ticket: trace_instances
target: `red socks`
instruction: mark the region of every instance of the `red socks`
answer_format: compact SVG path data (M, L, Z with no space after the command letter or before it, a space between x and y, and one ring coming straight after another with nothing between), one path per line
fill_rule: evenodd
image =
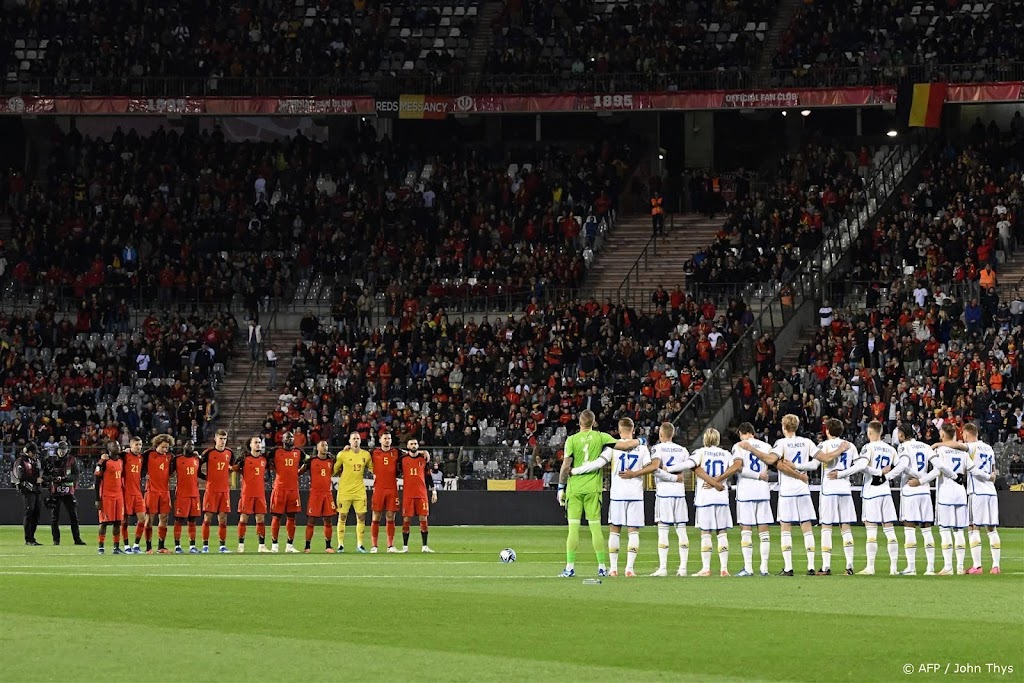
M324 535L329 547L334 534L334 525L330 523L326 523L324 526Z
M204 521L202 527L202 535L203 545L208 545L209 539L210 537L211 525L209 521Z
M371 521L371 538L372 546L376 547L378 544L379 533L380 525L378 521Z
M279 519L275 516L272 520L271 527L271 535L272 541L276 543L278 539L279 535L280 527L280 523Z
M226 543L227 535L227 524L222 522L219 526L219 539L222 546Z
M394 538L396 530L396 526L394 520L390 520L386 522L386 527L387 543L388 547L393 547L394 543Z
M266 534L266 527L264 522L260 521L256 523L256 528L257 534L261 539L265 538Z
M296 522L293 516L286 519L286 529L288 537L289 542L293 542L294 540L296 529Z
M311 523L307 523L305 535L305 539L307 543L311 542L314 534L314 525Z
M407 519L406 521L403 521L402 530L403 533L406 534L410 532L410 523Z
M136 526L135 537L135 543L137 546L140 542L145 532L146 526L142 521L139 521Z
M187 525L190 543L190 544L195 546L197 525L194 521L190 521Z
M165 541L167 534L167 526L159 526L158 529L158 537L160 541Z
M427 532L428 530L428 523L426 519L421 518L419 522L419 525L421 533L423 532Z
M238 536L240 544L244 539L246 533L247 527L247 521L239 521L238 526Z

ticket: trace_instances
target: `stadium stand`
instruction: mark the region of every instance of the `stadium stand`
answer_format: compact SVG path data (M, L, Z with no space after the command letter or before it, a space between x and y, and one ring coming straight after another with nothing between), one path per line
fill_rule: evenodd
M633 155L626 144L549 148L516 154L512 163L452 145L445 154L429 155L385 139L378 142L370 126L363 127L355 145L335 152L302 136L274 143L231 143L218 130L182 132L160 129L148 137L118 130L110 141L86 138L73 130L54 146L45 186L34 186L14 212L12 238L5 246L10 272L9 292L36 304L52 297L79 301L88 292L120 305L185 303L211 307L242 304L251 313L268 309L270 300L331 304L349 305L341 290L351 286L376 288L386 309L411 295L441 300L518 294L523 304L543 287L576 288L613 220Z
M778 52L773 59L774 74L770 86L857 85L894 82L909 71L917 82L940 80L955 82L979 82L1008 79L1024 47L1018 30L1024 21L1024 2L933 2L926 0L844 2L840 0L820 0L804 3L780 41Z
M999 284L997 273L1024 237L1021 232L1020 140L982 130L976 144L937 146L927 161L918 187L903 194L873 232L863 234L855 248L851 277L833 288L833 301L823 301L816 330L797 347L798 351L737 396L737 420L748 420L771 436L776 433L779 415L797 413L816 434L823 418L837 415L853 428L852 436L862 440L868 420L879 419L889 432L907 422L928 442L945 420L959 426L973 419L983 427L983 437L1002 451L1006 442L1020 441L1024 409L1018 340L1024 315L1018 283Z
M176 7L133 2L119 7L119 12L104 13L91 3L46 1L25 3L8 2L0 19L0 64L9 93L25 88L40 94L182 96L202 93L227 95L339 93L372 93L412 86L419 90L441 85L462 70L475 29L478 4L471 0L443 0L426 4L409 0L391 2L292 0L217 2L201 0Z
M534 0L505 0L502 14L491 28L495 37L485 63L484 89L501 92L675 90L716 87L736 87L748 80L751 66L756 63L776 2L769 0L742 3L693 0L686 2L629 2L576 0L555 4Z
M187 316L154 312L141 317L129 332L104 331L103 314L93 301L85 301L74 322L49 303L30 313L0 313L0 360L0 459L9 467L22 445L32 440L48 451L55 447L58 437L64 437L84 455L94 454L107 438L127 443L128 436L168 432L201 443L220 412L216 399L217 386L227 369L238 327L233 317L225 313Z

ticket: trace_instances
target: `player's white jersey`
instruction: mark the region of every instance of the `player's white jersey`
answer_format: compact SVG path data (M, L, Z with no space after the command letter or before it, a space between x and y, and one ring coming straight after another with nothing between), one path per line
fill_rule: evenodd
M858 455L856 447L850 446L829 463L823 465L821 488L821 495L851 495L852 490L849 478L828 479L828 474L833 471L840 472L852 466ZM839 438L831 438L819 444L819 450L823 453L835 451L840 447L844 440Z
M732 450L732 461L740 460L743 464L743 469L740 474L736 487L736 502L768 501L770 497L770 483L759 479L760 475L767 471L768 466L755 455L735 445ZM748 439L746 442L761 452L771 452L771 446L765 442L757 439Z
M688 449L675 443L657 443L651 450L651 458L658 458L661 462L661 469L676 475L684 470L684 463L691 458ZM670 498L678 498L685 497L685 484L677 481L666 481L656 480L656 492L659 497Z
M863 486L862 499L867 500L880 496L891 495L889 481L884 481L878 485L873 483L874 477L882 475L884 469L895 465L897 457L897 450L882 440L866 443L860 452L860 456L867 459L867 467Z
M967 505L967 496L965 486L957 482L955 478L950 478L947 473L951 473L956 477L967 474L970 462L968 453L944 446L935 449L935 455L932 461L933 466L946 471L941 473L938 478L936 498L936 503L940 505L958 506Z
M730 465L732 461L730 454L723 449L711 446L698 449L691 455L691 459L710 477L715 478L723 474ZM705 488L704 480L696 479L695 507L722 505L728 505L729 500L727 483L723 482L724 489L720 491L713 488Z
M778 439L770 452L789 461L796 469L805 471L816 469L819 462L813 459L818 452L818 446L804 436ZM810 496L809 484L780 472L779 477L780 486L779 491L779 497Z
M611 463L611 473L610 501L643 501L643 477L637 477L630 479L623 479L618 476L620 472L640 470L651 462L650 453L646 445L640 445L628 452L619 451L608 448L601 455Z
M970 475L967 480L967 489L969 494L995 496L996 492L995 482L989 479L995 468L995 455L991 446L980 441L968 444L973 465Z
M906 497L920 495L930 495L929 487L925 486L909 487L908 482L912 479L921 479L928 471L929 463L935 454L930 446L918 440L909 440L901 443L897 450L897 458L905 466L900 476L901 496Z

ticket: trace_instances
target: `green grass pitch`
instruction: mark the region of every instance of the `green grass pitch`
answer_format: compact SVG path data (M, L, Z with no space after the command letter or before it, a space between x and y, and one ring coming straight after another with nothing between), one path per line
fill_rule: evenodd
M981 669L960 678L1020 680L1024 671L1024 529L1002 529L1002 576L907 577L615 578L594 586L582 584L597 569L585 526L574 579L556 579L564 564L565 527L432 528L431 543L438 554L378 555L257 555L251 530L247 555L110 556L97 556L94 546L24 547L19 527L0 528L0 652L5 653L0 680L253 681L257 680L478 681L497 679L543 681L721 681L728 680L863 681L944 679L943 668L969 664ZM655 529L644 529L637 572L649 574L657 566ZM730 563L733 574L742 567L738 530L733 530ZM699 568L699 539L691 527L690 572ZM506 545L518 551L516 564L500 564L497 553ZM771 570L781 570L778 529L774 527ZM798 574L806 565L798 533L793 554ZM863 566L863 529L857 529L857 569ZM996 676L988 665L1013 666L1013 674ZM877 567L886 572L889 560L882 544ZM936 673L918 673L927 663L940 665ZM832 566L844 565L839 547ZM94 543L95 529L86 529L85 538ZM919 572L924 568L923 548L918 551ZM44 542L49 532L42 526L37 537ZM679 559L673 547L669 567ZM319 532L313 547L323 549Z

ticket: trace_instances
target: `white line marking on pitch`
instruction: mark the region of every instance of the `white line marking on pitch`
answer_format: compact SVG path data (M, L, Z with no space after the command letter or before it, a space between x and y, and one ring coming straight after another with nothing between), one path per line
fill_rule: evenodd
M556 575L534 576L460 575L426 575L422 574L412 575L405 574L399 575L371 574L313 575L304 574L296 577L268 577L264 575L240 574L211 574L202 576L205 578L265 580L269 578L288 578L298 581L308 579L404 579L421 580L425 578L454 580L467 579L476 580L545 579L562 578ZM15 576L64 576L87 577L136 577L141 575L134 574L111 572L59 572L47 573L12 571L0 571L0 575ZM146 575L161 578L188 578L193 579L197 576L191 573L162 573Z

